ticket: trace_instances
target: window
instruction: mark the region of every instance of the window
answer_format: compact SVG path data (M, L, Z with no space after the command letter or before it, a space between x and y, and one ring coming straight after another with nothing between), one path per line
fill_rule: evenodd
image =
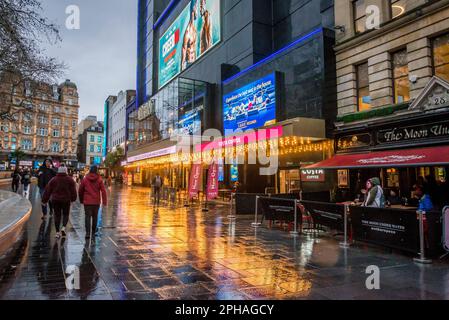
M60 151L60 146L59 142L53 142L51 147L51 151L54 152L55 152L55 153Z
M26 122L30 122L32 119L32 115L29 113L25 113L24 116L24 121Z
M357 91L358 107L358 111L363 111L371 109L371 99L369 89L368 63L364 63L356 66L357 72Z
M391 17L392 19L396 18L413 9L423 4L425 4L426 0L390 0Z
M54 112L57 113L61 112L60 111L60 107L56 106L54 108Z
M98 136L97 141L98 143L102 143L102 137L100 136Z
M40 104L39 106L39 110L45 112L47 111L47 105L43 104Z
M97 146L97 151L95 152L100 153L102 152L102 147L101 146Z
M53 137L60 137L60 131L56 129L54 129L53 132Z
M432 43L433 51L433 58L434 74L439 77L449 82L449 33L441 36L434 39Z
M22 140L21 148L24 150L31 150L32 148L32 141L27 139L23 139L25 140Z
M52 125L59 126L61 122L59 118L53 118L52 122L54 124Z
M72 120L72 127L76 127L77 125L77 121L76 120Z
M48 129L44 128L39 128L38 133L39 136L47 136L48 134Z
M94 150L95 146L91 144L89 147L89 151L92 153L95 152L95 148Z
M28 126L24 126L24 133L27 134L31 134L31 128Z
M353 2L354 27L356 35L357 34L366 31L366 8L365 1L363 0L357 0Z
M95 142L95 136L94 135L90 135L90 142Z
M48 123L48 119L44 116L39 116L39 123L42 124L46 124Z
M392 56L393 72L393 79L394 99L395 103L402 103L410 100L410 94L409 73L407 57L407 53L406 49L394 53Z
M0 127L0 131L2 131L6 133L10 132L9 131L9 127L8 124L1 124Z

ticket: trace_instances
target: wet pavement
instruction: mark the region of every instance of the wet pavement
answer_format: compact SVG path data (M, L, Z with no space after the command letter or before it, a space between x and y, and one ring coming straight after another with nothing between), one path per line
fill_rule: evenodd
M240 217L235 221L228 221L229 206L217 204L211 207L209 212L202 212L201 207L189 208L169 205L153 208L146 188L114 187L110 192L110 204L101 217L101 236L91 243L84 238L84 215L79 204L74 204L67 240L56 241L52 220L41 221L39 199L34 189L32 194L33 210L26 236L11 264L0 276L0 299L19 300L23 299L156 300L160 299L217 300L292 299L387 299L391 300L414 299L449 299L449 262L440 260L430 266L419 266L413 263L412 258L378 248L359 245L347 250L341 249L338 244L341 239L325 234L304 234L294 239L286 231L276 228L270 230L264 227L255 230L250 226L252 216ZM381 290L366 289L366 268L372 265L379 266ZM80 273L80 290L68 290L66 286L67 276L65 272L69 266L78 266Z

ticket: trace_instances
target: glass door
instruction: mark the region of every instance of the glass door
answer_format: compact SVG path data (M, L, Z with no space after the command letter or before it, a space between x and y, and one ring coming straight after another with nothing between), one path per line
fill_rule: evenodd
M280 193L283 194L297 192L301 191L300 190L300 170L298 169L294 169L292 170L280 170L279 178L280 182L279 187L280 185Z

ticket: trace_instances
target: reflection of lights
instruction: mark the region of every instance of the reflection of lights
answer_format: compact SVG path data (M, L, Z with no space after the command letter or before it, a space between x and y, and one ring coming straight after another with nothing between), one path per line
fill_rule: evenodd
M393 12L393 18L395 18L401 15L405 12L405 8L399 5L392 5L392 9L397 9L401 12L397 14L394 14Z

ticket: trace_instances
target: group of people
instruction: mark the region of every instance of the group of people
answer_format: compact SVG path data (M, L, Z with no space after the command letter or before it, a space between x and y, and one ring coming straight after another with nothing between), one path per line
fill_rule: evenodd
M12 190L15 194L16 193L18 192L21 184L23 185L23 197L29 198L31 180L32 176L30 171L27 167L23 169L15 169L15 171L11 174L12 182Z
M389 195L385 195L383 188L382 188L380 179L376 177L369 179L366 183L366 189L361 192L364 193L364 199L361 206L379 208L384 208L388 205L403 204L396 190L390 190ZM413 186L413 194L418 203L418 210L420 211L427 212L436 209L435 202L439 205L437 188L432 188L431 185L424 183L429 180L423 180L422 183L418 183Z
M68 168L62 165L58 168L55 168L51 158L47 158L38 171L38 186L41 198L42 214L42 220L46 219L48 215L54 217L54 221L56 233L56 238L65 237L70 215L71 204L79 198L80 203L84 206L85 217L86 239L92 238L97 235L98 214L101 205L107 206L107 193L102 179L98 172L98 166L91 167L88 175L81 180L79 178L79 186L77 191L77 183L73 177L69 176L68 172ZM29 174L27 186L28 191L31 181L31 174ZM15 187L13 176L13 191Z

